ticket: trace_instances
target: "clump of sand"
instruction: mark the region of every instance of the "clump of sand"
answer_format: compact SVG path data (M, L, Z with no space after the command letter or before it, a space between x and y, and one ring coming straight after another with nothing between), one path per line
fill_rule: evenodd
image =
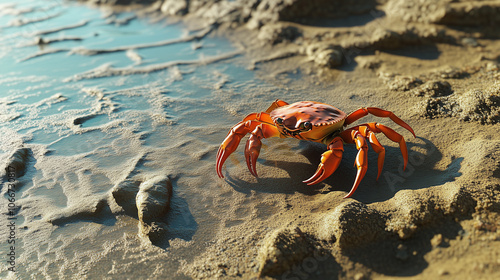
M478 121L484 124L497 124L500 120L500 82L496 81L494 84L485 89L473 89L463 93L446 98L430 98L426 100L423 106L423 115L429 118L433 118L439 116L453 116L465 121Z

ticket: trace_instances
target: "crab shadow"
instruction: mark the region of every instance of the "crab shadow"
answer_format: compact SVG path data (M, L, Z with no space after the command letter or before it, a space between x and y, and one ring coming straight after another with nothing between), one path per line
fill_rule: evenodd
M309 186L301 182L307 178L304 171L305 170L310 170L311 176L314 172L313 168L309 164L284 161L264 161L263 164L267 166L273 166L278 167L284 170L288 173L288 176L284 178L269 178L260 177L256 178L256 182L250 182L227 174L226 180L231 187L237 191L242 193L249 194L253 191L268 193L275 193L292 194L298 192L307 195L314 195L321 192L321 187L315 186Z
M387 200L400 190L407 189L422 189L440 185L454 180L461 175L460 170L463 158L454 158L445 170L435 169L436 165L443 157L435 145L425 138L419 137L407 140L408 154L408 163L405 170L401 150L397 147L384 145L386 152L384 166L380 176L377 181L377 155L370 147L368 153L368 170L352 198L367 204ZM302 182L312 176L316 170L322 154L326 149L325 145L301 140L298 145L291 149L304 156L310 163L295 162L289 161L259 159L259 165L278 167L287 173L289 177L281 178L257 178L255 183L229 176L226 180L235 190L244 193L248 193L252 190L260 192L291 194L297 192L307 195L312 195L334 191L340 191L346 193L350 191L356 177L357 170L354 164L358 151L354 145L345 144L343 158L338 168L330 177L315 185L309 186Z

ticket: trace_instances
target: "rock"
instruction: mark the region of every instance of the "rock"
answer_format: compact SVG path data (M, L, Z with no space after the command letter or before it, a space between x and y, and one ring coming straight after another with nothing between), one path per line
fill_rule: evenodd
M462 44L465 45L473 47L475 47L479 46L479 44L475 38L469 37L464 37L466 38L462 38L461 41Z
M332 68L339 66L342 64L342 54L340 51L333 49L326 49L319 52L318 52L314 58L314 61L317 65L325 67Z
M172 194L172 185L170 179L166 176L158 176L141 183L135 199L138 213L138 218L141 222L148 223L156 222L163 218L169 207Z
M438 270L438 275L443 276L449 275L450 274L447 270L443 269L439 269L441 270Z
M486 67L485 65L485 70L488 72L496 72L500 71L500 64L492 62L487 62Z
M442 245L443 243L443 238L442 234L436 234L430 241L431 244L433 248L436 248Z
M47 44L47 43L44 38L40 37L41 36L37 36L34 38L35 44L39 45L43 45Z
M306 54L310 60L314 61L317 65L325 67L332 68L342 65L343 57L342 51L339 46L335 46L331 44L319 43L315 43L317 44L312 44L307 47L305 51Z
M166 224L162 221L169 208L172 194L172 185L170 179L166 176L158 176L141 183L135 199L136 203L139 222L138 221L139 236L147 237L153 244L161 246L165 240Z
M160 175L142 182L140 180L128 178L115 185L112 190L111 194L118 205L121 206L125 213L130 216L138 219L139 236L146 237L154 244L159 246L164 243L167 225L164 221L164 217L168 211L173 191L171 180L168 176Z
M10 173L14 172L15 176L10 176L9 174L9 177L17 179L25 174L26 170L26 166L29 159L29 156L31 152L31 149L27 148L20 148L16 150L12 153L12 155L7 159L7 163L5 166L5 175L6 173Z
M354 276L354 280L362 280L369 279L364 275L366 274L364 274L360 272L356 273Z
M138 214L136 203L136 197L139 190L140 181L131 179L125 179L117 184L112 188L111 193L114 199L118 205L122 207L125 213L130 216L137 218L137 212Z

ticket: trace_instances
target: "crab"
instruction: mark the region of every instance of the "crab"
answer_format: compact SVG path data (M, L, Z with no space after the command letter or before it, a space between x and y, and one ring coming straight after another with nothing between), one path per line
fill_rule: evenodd
M357 173L354 183L350 191L344 198L352 197L366 173L368 165L367 158L367 141L378 155L378 168L377 181L380 176L383 167L385 156L385 150L374 134L381 133L391 140L398 143L403 157L404 169L406 168L408 160L407 146L403 136L387 126L375 122L362 124L349 128L345 128L360 118L371 114L378 117L387 117L410 132L415 136L413 129L406 123L390 111L374 107L361 108L348 115L342 111L328 104L311 101L303 101L290 104L277 98L265 112L253 113L246 116L243 120L232 127L227 136L219 147L216 160L216 171L219 177L223 179L222 167L227 158L236 150L242 138L250 132L250 135L246 143L245 152L246 163L251 174L257 177L256 164L261 148L263 138L278 137L285 138L289 137L304 140L323 143L327 145L327 150L322 154L320 163L315 173L309 179L302 181L308 185L313 185L322 181L335 172L341 161L344 149L344 143L355 144L358 151L355 162Z

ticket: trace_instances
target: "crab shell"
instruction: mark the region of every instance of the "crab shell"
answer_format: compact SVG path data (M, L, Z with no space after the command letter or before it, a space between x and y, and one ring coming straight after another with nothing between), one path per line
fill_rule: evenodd
M330 105L322 103L310 101L303 101L276 108L270 112L271 118L283 137L291 137L299 139L320 142L324 142L330 136L340 133L343 129L343 125L347 115L342 111Z

